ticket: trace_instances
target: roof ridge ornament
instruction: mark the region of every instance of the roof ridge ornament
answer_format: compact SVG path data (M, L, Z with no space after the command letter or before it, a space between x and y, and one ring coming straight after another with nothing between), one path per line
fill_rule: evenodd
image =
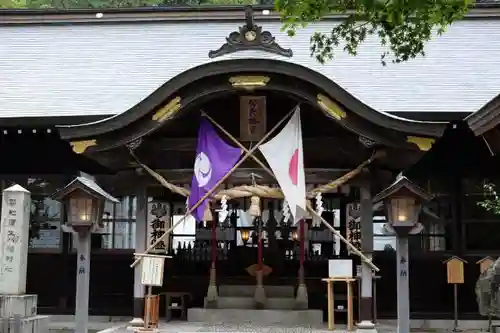
M253 10L251 6L247 6L245 9L245 25L241 26L238 31L235 31L229 34L226 38L226 43L222 45L219 49L209 51L208 58L217 58L217 57L232 53L245 50L258 50L288 57L292 57L294 52L290 49L284 49L275 41L275 37L268 31L262 31L262 27L254 23Z

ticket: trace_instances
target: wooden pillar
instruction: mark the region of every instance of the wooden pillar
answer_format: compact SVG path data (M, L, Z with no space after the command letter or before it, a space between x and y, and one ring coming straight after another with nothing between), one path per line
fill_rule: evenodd
M147 227L148 205L147 188L143 186L138 189L137 194L136 230L135 245L135 252L140 253L144 252L146 248L147 236ZM133 314L133 318L129 325L134 326L144 326L144 309L145 299L144 301L145 294L144 287L141 283L141 274L142 264L140 263L134 267L134 293Z
M211 232L211 264L208 289L207 290L207 294L205 307L210 308L217 308L218 296L217 286L216 281L216 270L217 248L217 230L218 216L212 217L212 221L205 221L212 223Z
M371 190L371 180L368 173L366 173L364 178L360 185L360 215L361 221L360 225L361 233L361 249L364 255L370 259L372 258L373 248L373 214ZM373 320L373 273L371 268L362 261L361 264L361 295L359 295L360 299L360 316L358 326L359 329L365 331L374 331L375 327Z
M305 255L305 220L303 219L299 221L299 240L300 262L298 277L299 282L298 286L296 298L296 309L308 309L308 295L307 288L305 282L305 273L304 269Z

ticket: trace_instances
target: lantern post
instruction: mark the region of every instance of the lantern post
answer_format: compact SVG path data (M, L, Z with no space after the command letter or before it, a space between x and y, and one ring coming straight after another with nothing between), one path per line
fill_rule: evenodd
M77 272L75 308L75 333L88 333L88 327L90 266L91 232L98 228L102 218L105 201L119 202L118 200L106 192L92 180L84 177L77 177L65 187L54 194L54 198L63 204L66 219L64 228L72 232L76 236L77 258Z
M423 203L432 199L432 196L403 176L399 175L394 183L375 196L373 200L375 203L383 201L386 209L386 215L389 222L387 228L396 235L397 243L397 310L398 314L397 325L397 333L410 333L410 327L409 281L409 252L408 239L410 234L417 234L421 232L423 227L418 221Z

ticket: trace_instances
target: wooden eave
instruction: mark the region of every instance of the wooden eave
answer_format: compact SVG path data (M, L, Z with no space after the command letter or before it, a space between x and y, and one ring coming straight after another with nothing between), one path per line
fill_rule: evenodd
M467 117L465 119L472 131L477 135L482 135L498 126L500 122L500 94L499 94L480 109Z
M30 9L0 9L0 24L52 24L105 23L133 23L167 21L240 21L245 6L208 6L186 7L163 6L159 7L92 9L68 9L64 10ZM465 19L474 19L481 18L490 19L500 17L500 4L492 3L477 3L467 14ZM273 11L273 6L253 6L256 20L279 20L279 14ZM326 20L338 20L346 17L346 14L328 15ZM261 10L271 10L270 15L263 15ZM101 18L96 18L96 13L103 13Z
M111 149L129 143L153 132L170 120L158 120L155 113L178 98L180 110L209 99L236 89L230 82L231 77L249 75L264 76L270 79L263 89L285 92L319 106L320 96L325 96L334 103L348 115L341 115L336 118L332 112L325 111L326 115L335 120L344 127L364 137L388 146L396 146L402 142L408 146L416 144L414 138L428 140L441 136L447 123L439 122L412 121L376 111L360 101L325 76L297 64L267 59L240 59L225 61L212 62L191 69L171 79L142 101L127 111L101 121L71 126L58 126L62 138L72 141L97 140L98 146L91 149L98 151Z

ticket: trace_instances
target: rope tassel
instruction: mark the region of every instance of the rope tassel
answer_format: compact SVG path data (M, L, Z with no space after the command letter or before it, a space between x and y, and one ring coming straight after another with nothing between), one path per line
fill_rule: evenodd
M251 199L251 204L249 210L250 215L254 217L260 216L261 215L260 202L260 197L256 196L252 196Z
M210 202L207 202L206 208L205 208L203 216L203 221L213 221L213 217L210 206Z

